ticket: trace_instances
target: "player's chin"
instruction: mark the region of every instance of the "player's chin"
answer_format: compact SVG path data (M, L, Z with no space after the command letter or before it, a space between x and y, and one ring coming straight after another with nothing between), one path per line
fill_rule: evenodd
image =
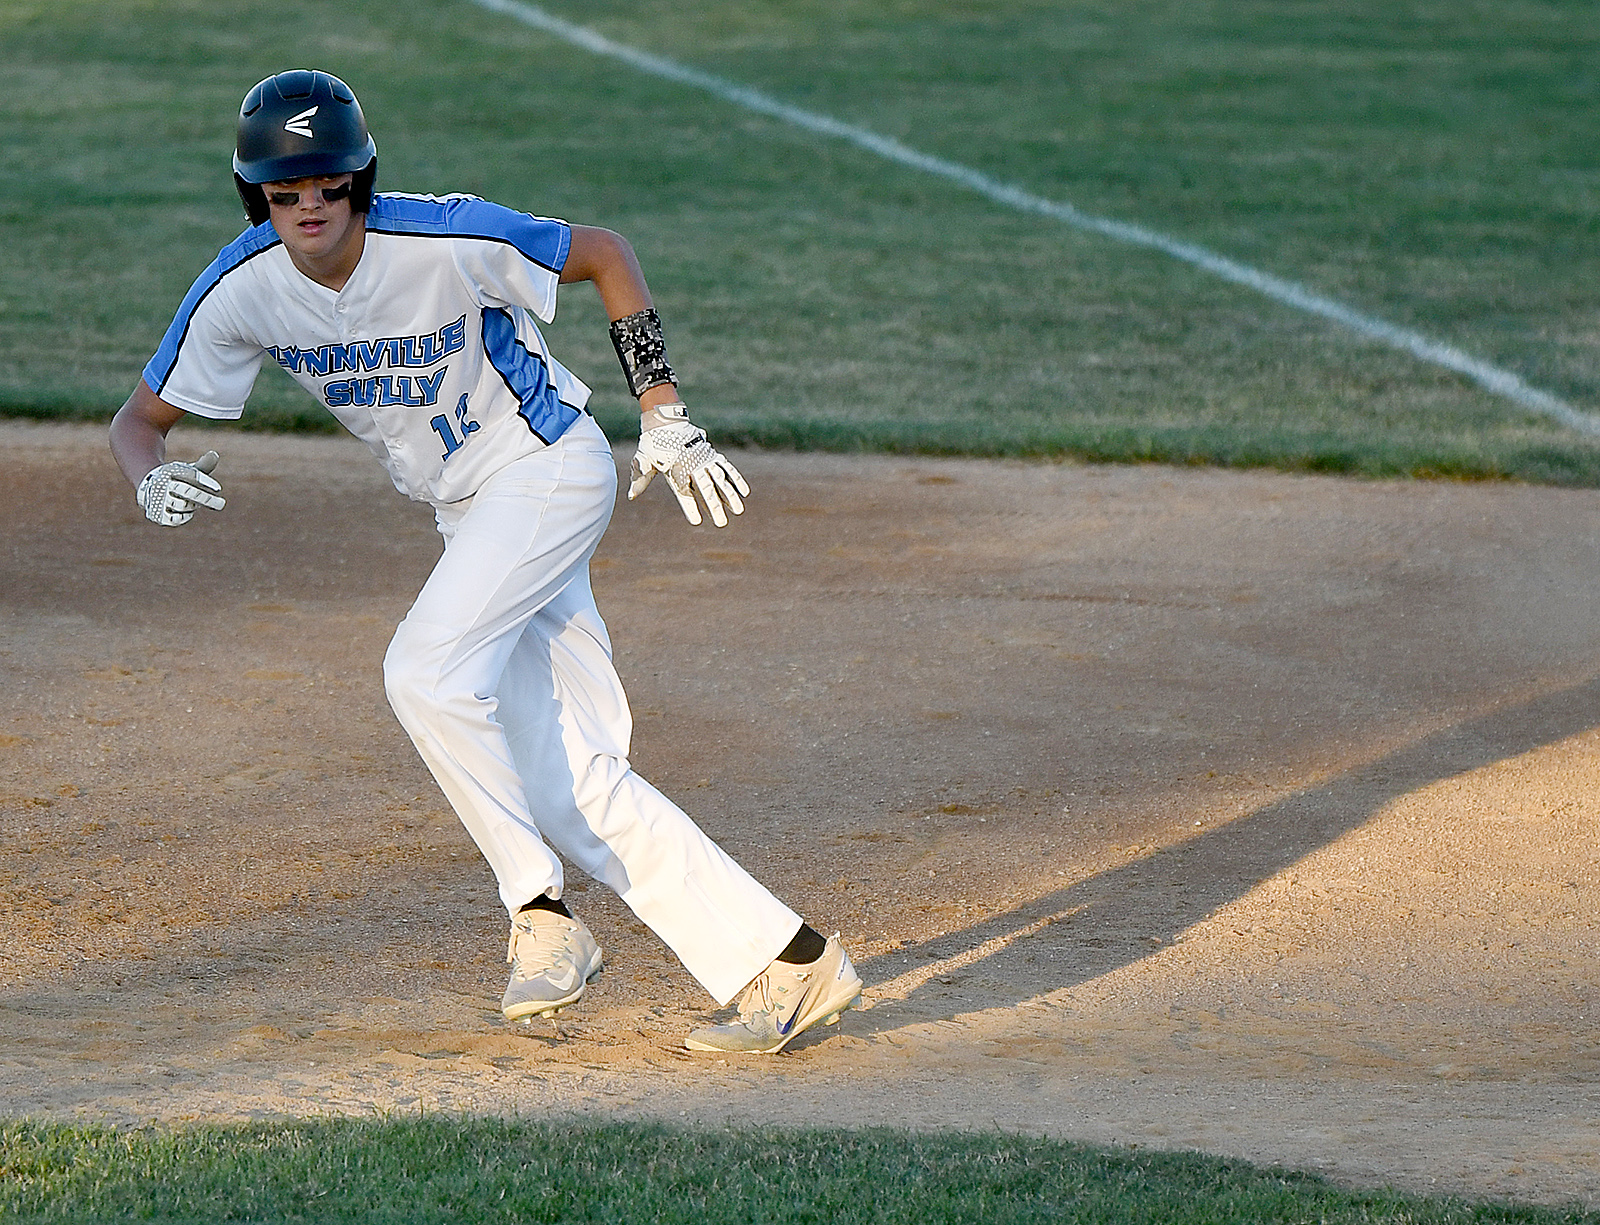
M292 233L292 237L285 237L285 245L302 256L319 257L329 254L337 245L337 237L331 229L307 230L297 228Z

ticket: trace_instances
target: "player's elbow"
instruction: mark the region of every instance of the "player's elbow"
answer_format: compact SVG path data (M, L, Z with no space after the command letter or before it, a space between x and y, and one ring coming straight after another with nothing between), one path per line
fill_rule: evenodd
M571 229L571 244L567 261L560 276L563 282L583 280L601 281L618 272L626 272L637 268L637 260L632 247L626 238L611 230L598 227L573 225Z

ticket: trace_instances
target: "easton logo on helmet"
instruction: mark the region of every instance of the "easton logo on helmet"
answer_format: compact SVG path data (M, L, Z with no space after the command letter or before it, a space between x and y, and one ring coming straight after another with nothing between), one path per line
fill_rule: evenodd
M307 138L313 138L314 134L309 125L309 119L318 112L320 106L313 106L287 120L283 126L285 131Z

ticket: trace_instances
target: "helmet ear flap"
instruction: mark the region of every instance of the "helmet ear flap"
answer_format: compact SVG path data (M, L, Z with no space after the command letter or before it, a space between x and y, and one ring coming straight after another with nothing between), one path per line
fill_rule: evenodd
M248 219L252 225L259 225L267 221L270 215L264 191L260 186L249 183L236 172L234 178L237 192L243 204Z
M365 167L353 173L352 180L351 207L353 212L365 214L370 211L377 170L377 159L375 155Z

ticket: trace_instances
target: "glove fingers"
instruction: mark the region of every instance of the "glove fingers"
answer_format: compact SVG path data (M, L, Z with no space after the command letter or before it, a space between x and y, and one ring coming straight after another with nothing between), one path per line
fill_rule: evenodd
M656 474L657 470L654 466L643 466L636 454L630 467L630 483L627 496L630 501L636 498L648 487Z
M685 516L692 525L699 525L703 520L689 479L678 465L665 472L667 481L682 509Z
M693 495L679 490L674 486L673 491L688 522L692 525L698 526L702 521L702 517L695 499Z
M194 466L199 472L208 474L214 471L219 462L220 456L214 451L209 450L195 462Z
M221 487L217 481L203 470L191 467L190 471L175 473L173 479L175 485L187 485L220 493Z
M744 504L722 467L714 464L708 470L722 499L734 515L743 514ZM748 486L743 492L748 493Z
M710 469L702 468L693 474L695 485L711 516L714 526L725 527L728 521L717 487L712 477Z
M225 506L225 499L219 496L220 487L203 474L197 473L197 480L208 482L209 488L195 485L181 478L174 478L168 489L167 496L169 504L179 509L187 509L192 512L196 507L202 506L214 510L222 510ZM179 507L179 503L185 504Z
M748 497L751 489L746 481L735 467L725 457L718 453L717 461L740 494Z
M225 500L207 492L179 485L175 485L168 490L167 503L170 508L193 511L201 506L213 510L222 510L225 506Z

